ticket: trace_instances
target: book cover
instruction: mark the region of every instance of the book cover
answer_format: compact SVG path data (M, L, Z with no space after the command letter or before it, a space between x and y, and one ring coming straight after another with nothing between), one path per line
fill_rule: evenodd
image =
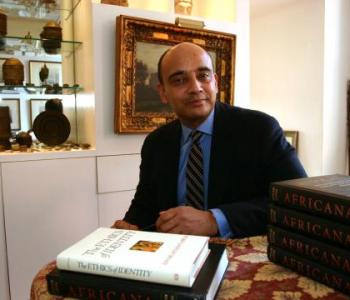
M226 270L228 263L227 251L225 245L217 244L208 244L211 250L192 287L184 287L123 279L98 275L67 271L63 271L56 268L46 276L48 287L50 294L80 299L97 300L136 299L141 300L151 299L154 300L182 300L189 299L206 300L214 299Z
M57 267L60 269L130 279L177 285L190 287L193 283L200 269L209 253L208 243L209 237L140 231L105 228L99 228L62 252L57 257Z
M269 224L267 232L268 242L273 245L287 250L297 254L305 258L313 260L319 263L337 270L350 274L350 252L340 247L334 246L327 243L298 234Z
M350 176L336 174L330 175L295 179L271 183L270 188L270 200L276 204L281 205L331 218L339 222L350 224Z
M269 223L277 225L283 228L304 234L312 238L328 241L348 249L350 248L350 226L327 220L326 218L316 217L310 214L306 214L292 209L284 208L273 205L270 205L268 217L269 219Z
M288 268L300 274L310 278L342 292L346 294L350 295L350 277L341 272L338 272L330 268L321 265L313 261L309 260L289 251L274 246L269 244L267 254L268 252L268 258L273 262Z

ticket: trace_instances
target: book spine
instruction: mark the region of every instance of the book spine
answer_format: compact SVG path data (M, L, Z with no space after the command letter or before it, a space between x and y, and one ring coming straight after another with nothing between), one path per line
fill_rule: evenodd
M349 249L350 247L350 226L330 221L324 218L317 217L287 208L283 208L270 204L268 217L271 224L274 224L286 229L295 231L309 236L309 237L326 241L330 241Z
M180 272L176 272L173 270L165 270L165 268L161 268L155 269L154 267L146 268L133 265L128 266L124 265L114 265L110 263L90 262L77 258L62 257L57 257L57 268L64 270L98 275L109 276L119 278L144 281L149 282L153 282L165 284L175 284L179 286L190 287L190 281L188 267L187 269L177 270Z
M350 274L350 252L338 247L327 244L311 238L282 229L278 227L269 225L267 230L268 242L273 245L287 250L324 265Z
M85 283L78 282L74 282L74 280L70 280L69 282L62 280L57 276L53 276L47 275L47 284L49 293L53 295L85 300L188 300L192 299L201 300L205 300L205 297L198 295L190 294L186 295L182 293L178 295L163 290L163 291L152 289L144 289L130 285L119 286L116 283L113 288L107 287L90 285Z
M342 292L350 296L350 277L323 266L312 261L308 260L286 250L270 245L268 247L268 258L273 262L288 268L300 274L310 278Z
M330 196L321 192L311 191L296 187L286 186L276 183L272 183L270 187L270 199L275 204L297 209L310 213L314 213L321 216L326 216L338 221L350 224L350 201L340 196L338 197L335 195Z

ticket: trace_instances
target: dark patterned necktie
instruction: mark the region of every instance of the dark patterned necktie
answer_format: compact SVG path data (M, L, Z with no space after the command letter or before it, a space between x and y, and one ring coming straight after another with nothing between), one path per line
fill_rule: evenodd
M204 209L204 195L203 172L203 157L201 148L199 143L202 133L196 130L191 133L192 144L187 163L186 172L186 195L187 205L200 209Z

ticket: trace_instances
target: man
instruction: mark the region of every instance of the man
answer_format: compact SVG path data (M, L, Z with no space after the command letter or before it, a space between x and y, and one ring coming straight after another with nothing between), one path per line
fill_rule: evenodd
M275 119L263 113L231 106L216 101L217 87L217 76L213 71L211 58L205 50L195 44L181 43L169 49L161 58L158 67L159 83L158 88L162 101L171 105L178 119L156 130L146 137L141 153L140 179L133 201L123 220L116 221L113 226L119 228L142 229L153 227L156 231L165 232L228 237L242 237L266 233L268 194L269 184L274 181L307 176L297 157L294 149L286 141L281 128ZM192 164L191 153L195 143L190 136L192 131L200 131L198 152L203 162L200 173L203 185L198 184L202 189L204 195L193 202L189 194L193 188L188 173L187 164Z

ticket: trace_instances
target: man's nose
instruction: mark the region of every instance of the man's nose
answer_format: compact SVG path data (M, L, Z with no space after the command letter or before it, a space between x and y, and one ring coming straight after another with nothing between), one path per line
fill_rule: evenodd
M190 76L189 83L189 91L192 92L198 92L202 91L202 87L201 83L197 78L195 75L191 75L193 76Z

